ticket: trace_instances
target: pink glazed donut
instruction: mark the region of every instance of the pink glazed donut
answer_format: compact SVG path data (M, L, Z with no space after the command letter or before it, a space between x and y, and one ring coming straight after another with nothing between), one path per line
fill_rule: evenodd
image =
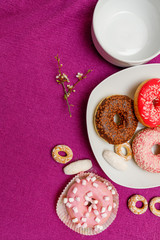
M157 144L160 145L160 127L156 127L158 128L150 128L144 129L139 132L138 133L134 139L132 145L132 147L134 158L139 167L149 172L156 173L160 173L160 154L154 155L151 150L153 146Z
M64 199L67 209L69 215L72 220L73 223L75 223L77 228L81 228L79 227L85 228L89 227L94 228L98 227L101 229L103 224L108 220L112 212L112 210L115 206L115 204L113 200L113 195L117 194L116 193L112 186L107 185L96 178L95 176L90 175L87 177L82 179L78 178L76 178L75 182L69 189L67 195Z

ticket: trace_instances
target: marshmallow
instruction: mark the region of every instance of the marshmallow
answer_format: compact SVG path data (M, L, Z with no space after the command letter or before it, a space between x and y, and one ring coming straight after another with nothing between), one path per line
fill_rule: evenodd
M97 217L96 216L95 220L98 224L100 221L101 220Z
M95 210L93 211L96 216L100 215L99 214L98 210Z
M74 198L69 198L69 202L72 203L70 202L74 202Z
M74 223L78 222L78 218L73 218L75 219L72 219L73 224Z
M85 186L86 184L86 180L83 179L82 181L82 185Z
M112 151L108 150L105 150L103 153L103 158L114 168L118 170L122 170L122 171L127 169L127 165L124 159L124 158L121 157L117 154Z
M107 210L110 211L112 210L112 206L110 205L109 205Z
M72 192L75 194L76 194L78 189L75 187L74 188Z
M72 204L71 205L68 201L66 204L66 206L69 208L71 208Z
M107 208L103 207L101 209L101 213L104 213L106 209Z
M93 181L93 185L96 189L98 186L98 184L94 182Z
M89 170L92 166L92 164L91 160L86 159L84 160L78 160L73 162L69 164L65 167L64 166L63 170L66 175L72 175L76 174L80 172Z
M78 213L78 208L76 207L71 208L73 209L74 213Z
M101 214L102 219L103 218L106 218L107 217L107 213L105 213Z
M68 199L66 198L65 199L64 197L63 202L65 205L68 201Z

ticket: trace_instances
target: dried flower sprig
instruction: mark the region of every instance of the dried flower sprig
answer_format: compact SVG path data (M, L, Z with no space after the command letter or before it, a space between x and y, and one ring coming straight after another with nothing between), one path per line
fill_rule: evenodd
M61 69L63 65L60 63L60 59L57 54L57 56L55 56L56 61L57 59L58 66L58 70L59 74L56 77L56 79L57 83L62 85L64 92L64 99L66 100L69 112L70 117L72 116L71 113L71 106L73 106L71 103L70 105L68 99L71 94L71 93L76 91L75 88L76 85L82 80L86 78L88 74L93 70L89 69L85 74L81 73L78 72L76 76L77 79L78 77L78 79L73 85L67 84L66 86L66 83L70 83L70 81L67 75L63 73L62 73Z

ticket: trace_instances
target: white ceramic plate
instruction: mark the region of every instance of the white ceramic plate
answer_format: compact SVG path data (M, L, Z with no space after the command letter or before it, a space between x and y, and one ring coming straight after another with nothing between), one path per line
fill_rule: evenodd
M115 95L115 94L126 95L133 99L135 91L139 84L145 80L151 78L160 77L160 64L150 64L146 65L141 65L123 70L117 73L110 76L103 81L94 89L90 95L88 102L87 109L87 129L90 143L94 154L99 164L102 169L111 180L118 184L126 187L135 188L150 188L160 186L160 173L150 173L142 169L137 165L133 159L127 162L128 168L124 171L119 171L110 166L102 157L102 152L106 149L110 150L114 150L114 145L109 144L97 135L94 128L93 121L93 117L95 109L98 103L104 98L108 96ZM139 123L137 129L138 130L145 127Z

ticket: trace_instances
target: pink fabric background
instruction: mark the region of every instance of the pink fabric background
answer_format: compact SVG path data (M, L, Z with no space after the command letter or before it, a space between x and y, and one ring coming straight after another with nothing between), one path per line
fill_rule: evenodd
M51 149L58 144L66 144L72 148L74 155L73 160L88 158L92 160L94 172L108 179L99 166L91 150L86 131L86 106L89 95L94 87L107 77L121 69L106 62L95 49L92 43L90 31L93 11L97 0L72 0L68 1L62 0L0 0L0 74L1 104L0 108L1 118L0 131L1 135L0 174L1 183L0 198L1 202L0 209L0 240L42 240L61 239L65 240L82 239L133 240L139 239L144 240L160 240L160 219L152 214L149 210L143 215L137 216L131 213L127 207L127 199L133 194L143 194L148 200L160 194L160 188L142 190L130 189L114 184L120 195L120 205L117 218L109 228L99 235L92 237L82 236L72 231L61 222L55 212L56 201L63 188L72 177L64 175L62 165L55 162L51 156ZM75 105L72 109L73 118L69 117L66 102L62 99L63 92L61 86L56 83L55 78L57 74L57 65L54 56L58 53L64 66L62 70L74 81L76 72L86 72L89 68L94 69L92 73L76 87L76 92L68 99ZM160 62L160 55L150 62Z

